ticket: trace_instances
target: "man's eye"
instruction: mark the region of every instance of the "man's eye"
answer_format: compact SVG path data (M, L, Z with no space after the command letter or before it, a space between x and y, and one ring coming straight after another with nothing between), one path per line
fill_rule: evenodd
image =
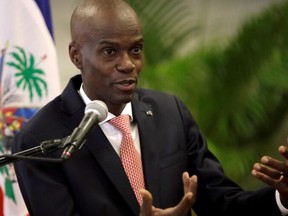
M142 47L136 47L132 49L132 51L134 54L138 54L142 52Z
M112 55L115 54L115 50L111 48L106 48L104 51L104 53L108 55Z

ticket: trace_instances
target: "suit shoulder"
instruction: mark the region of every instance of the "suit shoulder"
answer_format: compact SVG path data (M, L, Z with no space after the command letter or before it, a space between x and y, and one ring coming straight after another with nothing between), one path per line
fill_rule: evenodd
M173 94L165 92L163 92L155 90L141 88L137 89L137 90L134 98L139 101L155 106L161 106L166 108L168 107L172 108L171 107L183 108L187 109L185 104L183 103L179 97Z
M139 97L146 96L157 97L155 98L160 97L176 98L178 97L170 93L158 91L156 90L142 88L138 88L137 91L137 95L138 93Z

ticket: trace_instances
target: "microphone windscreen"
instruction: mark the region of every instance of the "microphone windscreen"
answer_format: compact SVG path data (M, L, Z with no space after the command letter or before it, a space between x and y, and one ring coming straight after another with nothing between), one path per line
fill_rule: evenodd
M106 118L108 114L108 109L106 104L102 101L98 100L94 100L87 104L85 110L85 114L91 112L92 112L96 113L98 116L98 122L101 122L106 119Z

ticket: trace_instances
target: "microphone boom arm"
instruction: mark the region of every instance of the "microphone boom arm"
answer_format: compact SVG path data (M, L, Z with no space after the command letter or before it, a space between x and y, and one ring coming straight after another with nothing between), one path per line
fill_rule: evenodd
M8 154L0 155L0 167L19 160L22 159L26 159L45 160L49 160L48 158L32 157L30 157L30 156L42 154L46 154L57 150L66 147L69 143L66 142L69 136L63 139L57 139L45 141L41 142L39 146L34 147L18 152L14 154ZM59 162L63 160L59 159L54 159L50 161L52 161Z

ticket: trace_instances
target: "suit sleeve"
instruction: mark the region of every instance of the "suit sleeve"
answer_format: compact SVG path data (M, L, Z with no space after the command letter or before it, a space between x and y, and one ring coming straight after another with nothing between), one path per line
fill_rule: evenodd
M215 215L229 216L246 215L281 215L276 203L275 196L275 190L269 186L256 191L244 191L241 187L226 176L220 163L213 153L209 149L205 138L199 129L195 121L187 107L180 101L176 98L177 103L180 109L186 134L188 155L188 163L187 168L191 175L195 173L198 177L198 189L196 203L194 209L198 216Z

